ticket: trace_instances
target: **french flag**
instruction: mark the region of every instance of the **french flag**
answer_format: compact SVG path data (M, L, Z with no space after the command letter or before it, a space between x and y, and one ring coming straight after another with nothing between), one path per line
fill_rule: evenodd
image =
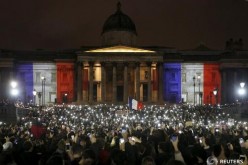
M128 102L130 110L134 109L135 110L142 110L143 108L143 103L134 99L130 97L128 97Z

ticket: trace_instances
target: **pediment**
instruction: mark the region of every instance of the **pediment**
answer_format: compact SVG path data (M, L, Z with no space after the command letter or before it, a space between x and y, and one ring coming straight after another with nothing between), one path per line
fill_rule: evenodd
M134 47L125 46L119 45L120 46L116 46L101 48L95 49L86 51L86 52L99 53L106 53L104 52L109 53L155 53L155 51L148 50Z

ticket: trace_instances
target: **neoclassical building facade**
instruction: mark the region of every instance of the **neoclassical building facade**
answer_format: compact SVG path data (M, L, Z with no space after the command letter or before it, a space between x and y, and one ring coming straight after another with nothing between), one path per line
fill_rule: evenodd
M162 91L162 83L158 83L160 78L162 78L163 58L162 54L157 53L152 51L130 47L122 46L112 46L114 47L109 47L82 52L78 52L77 60L78 62L78 74L77 89L79 89L77 95L79 100L93 102L91 101L112 102L127 102L128 97L130 96L142 101L149 102L157 102L158 100L162 101ZM86 84L88 81L89 85L82 86L81 84Z
M34 50L36 51L19 51L2 49L0 52L0 99L13 98L17 98L26 103L46 104L51 103L75 103L82 104L115 103L128 103L128 97L132 97L147 104L153 104L176 103L185 102L195 104L200 104L233 103L240 99L246 100L246 95L239 95L237 91L240 89L240 82L248 82L248 51L242 49L242 40L235 41L229 40L226 44L226 48L222 50L212 50L201 44L194 49L188 50L177 50L176 48L160 47L140 47L137 43L137 34L136 27L132 19L123 12L120 3L118 3L116 12L108 17L103 26L101 35L102 39L102 45L97 47L82 47L78 49L58 51ZM17 81L19 92L17 96L11 96L9 82L13 80ZM213 93L214 90L218 92L215 96ZM34 96L33 91L38 92Z

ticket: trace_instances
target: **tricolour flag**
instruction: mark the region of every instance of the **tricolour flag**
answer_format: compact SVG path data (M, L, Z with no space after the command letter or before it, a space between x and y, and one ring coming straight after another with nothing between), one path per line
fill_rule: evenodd
M128 98L128 102L130 110L134 109L135 110L139 110L143 109L143 103L134 99L130 97Z

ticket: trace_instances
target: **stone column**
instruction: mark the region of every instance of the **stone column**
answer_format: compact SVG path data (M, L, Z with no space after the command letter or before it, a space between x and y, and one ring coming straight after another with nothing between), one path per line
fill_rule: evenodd
M113 91L112 100L115 104L117 96L116 81L116 70L117 64L115 63L113 63L113 78L112 83L113 87L112 85L113 89Z
M151 62L149 62L147 63L148 69L148 82L147 80L148 84L148 102L151 102Z
M104 102L106 101L106 73L105 64L103 61L101 64L101 101Z
M128 90L129 92L128 87L128 63L124 63L124 100L123 98L124 103L127 103L128 101Z
M163 82L164 84L163 79L163 63L159 63L157 64L158 66L158 85L159 83L158 90L158 99L160 103L163 103L164 99L163 101Z
M226 86L227 88L226 84L227 80L226 79L226 71L224 70L222 70L221 75L222 73L221 78L222 76L222 80L221 83L222 81L221 88L222 96L221 94L222 100L221 98L222 102L222 103L226 103L227 99L226 97L228 94L227 90Z
M240 87L240 83L238 79L239 77L238 76L242 77L241 76L242 73L241 72L237 73L237 71L235 68L232 72L234 81L233 82L233 89L232 90L236 92L236 88L238 87L239 88ZM230 101L230 97L232 100L236 100L238 97L238 101L240 97L239 96L239 95L234 96L232 91L231 93L229 93L231 97L230 96L228 101ZM230 81L230 78L228 78L229 80L227 81Z
M83 74L82 76L83 70L82 72L83 64L82 62L78 62L77 65L77 101L79 104L82 100L82 80Z
M239 86L240 81L239 83L238 81L238 74L236 70L234 72L233 70L234 78L234 90L237 85ZM242 77L242 74L241 76L242 73L240 73L240 77Z
M94 77L93 72L93 68L94 62L90 62L89 65L89 75L90 73L89 78L89 102L92 103L93 101L93 75Z
M136 64L135 72L136 72L135 76L136 88L136 99L139 100L140 100L140 64L138 61Z

